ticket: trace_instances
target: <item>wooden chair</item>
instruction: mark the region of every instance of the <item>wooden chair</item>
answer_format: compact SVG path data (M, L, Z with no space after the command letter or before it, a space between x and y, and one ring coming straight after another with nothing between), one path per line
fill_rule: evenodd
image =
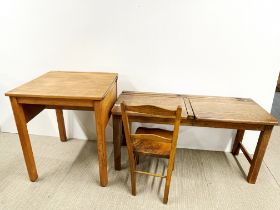
M130 167L131 177L132 194L136 196L136 173L158 177L166 178L166 181L164 193L163 203L167 203L168 199L171 177L174 166L174 162L175 158L177 141L181 117L182 108L179 105L176 110L169 110L154 106L149 105L133 106L129 106L122 102L121 107L122 117L126 140L128 151L129 163ZM155 118L169 118L169 125L171 120L175 130L171 131L157 128L149 128L141 127L137 128L135 134L131 134L130 129L130 122L137 122L137 120L130 119L128 115L132 112L144 116ZM168 163L167 174L166 176L151 173L137 170L136 167L137 164L135 163L139 161L139 155L146 155L169 159ZM166 119L161 121L166 122Z

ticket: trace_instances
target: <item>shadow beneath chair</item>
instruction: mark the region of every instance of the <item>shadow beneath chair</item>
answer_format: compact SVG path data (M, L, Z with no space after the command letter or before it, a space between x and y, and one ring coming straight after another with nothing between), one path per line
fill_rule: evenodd
M164 187L165 182L163 180L164 178L157 177L140 174L137 174L136 179L136 196L138 196L149 193L146 191L152 191L158 195L159 200L162 200ZM111 177L109 181L110 185L115 185L124 184L126 189L129 194L131 194L131 188L130 171L126 147L122 147L122 171L115 171L113 164L110 166L108 171ZM153 173L157 174L166 175L167 164L167 160L162 158L158 158L147 156L140 156L139 163L137 166L137 170ZM108 162L113 163L113 153L108 157ZM161 189L163 189L162 191L161 193ZM113 177L111 176L116 175Z
M176 157L175 166L172 177L171 184L171 189L178 187L180 187L183 192L186 187L192 187L196 186L198 181L207 189L212 183L216 183L218 179L222 183L227 183L230 176L232 176L231 180L240 181L239 175L246 179L246 175L240 163L243 163L243 159L240 161L235 157L230 154L222 152L205 151L184 149L178 149ZM99 181L99 172L97 146L95 141L86 141L79 151L77 156L73 162L69 173L71 177L67 177L72 181L79 182L84 179L87 179L88 183L92 183L98 187L100 186ZM124 190L131 195L131 188L130 171L129 167L126 147L122 147L122 170L117 172L114 168L113 144L107 144L108 178L108 188L104 188L104 190ZM136 183L137 195L140 196L155 195L161 201L163 196L165 181L163 178L137 174ZM145 156L140 156L140 160L137 169L140 170L159 174L166 175L167 165L167 159L163 159ZM243 174L239 173L238 168Z

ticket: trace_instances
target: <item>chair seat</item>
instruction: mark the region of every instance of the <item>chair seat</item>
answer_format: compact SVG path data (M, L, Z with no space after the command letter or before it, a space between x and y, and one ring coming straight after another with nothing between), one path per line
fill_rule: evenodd
M133 141L133 148L134 152L135 152L142 155L146 155L163 157L168 158L170 154L171 150L171 142L164 142L149 140L147 140L137 139ZM152 134L160 136L167 138L172 138L173 132L167 130L155 128L150 128L140 127L136 130L135 134Z

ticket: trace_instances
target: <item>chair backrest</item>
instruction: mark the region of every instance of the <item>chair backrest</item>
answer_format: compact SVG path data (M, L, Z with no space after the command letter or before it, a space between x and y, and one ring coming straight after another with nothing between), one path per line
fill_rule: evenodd
M132 149L132 139L143 139L164 142L168 142L172 143L172 148L176 148L181 118L181 114L182 110L181 106L178 106L176 110L170 110L161 108L156 106L150 105L129 106L124 102L121 103L121 108L123 124L126 138L127 146L131 151ZM139 115L147 117L160 118L169 118L174 120L172 124L174 124L173 133L173 134L171 139L156 135L152 134L131 134L130 123L134 121L129 119L130 115ZM169 124L171 123L167 123L165 124Z

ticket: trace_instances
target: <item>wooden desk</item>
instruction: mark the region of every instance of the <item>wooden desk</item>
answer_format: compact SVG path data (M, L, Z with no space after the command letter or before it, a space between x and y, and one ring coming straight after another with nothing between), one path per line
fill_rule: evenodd
M251 165L247 178L248 183L255 183L270 136L274 125L278 124L277 120L251 99L238 98L222 97L196 96L186 95L152 93L134 92L124 91L119 97L112 110L113 119L114 145L115 170L121 170L121 154L120 149L123 139L123 135L120 106L121 101L125 101L129 105L149 104L158 106L165 108L175 109L179 105L184 106L181 125L219 128L237 129L237 134L233 145L232 152L233 155L238 155L240 150L241 149ZM252 159L242 143L245 130L255 130L260 131L260 135L256 148ZM150 117L133 116L134 119L140 122L153 122L162 123L167 122L166 119L154 119Z
M56 109L57 119L61 141L67 141L62 110L64 109L75 110L86 110L95 111L96 130L97 134L98 154L99 163L100 185L102 186L106 186L108 182L106 152L105 133L105 129L109 119L111 109L117 98L117 74L113 73L74 72L66 72L52 71L54 72L49 72L36 79L6 93L5 95L10 97L12 107L26 164L29 176L31 181L35 181L38 177L27 127L27 123L31 120L44 109Z

